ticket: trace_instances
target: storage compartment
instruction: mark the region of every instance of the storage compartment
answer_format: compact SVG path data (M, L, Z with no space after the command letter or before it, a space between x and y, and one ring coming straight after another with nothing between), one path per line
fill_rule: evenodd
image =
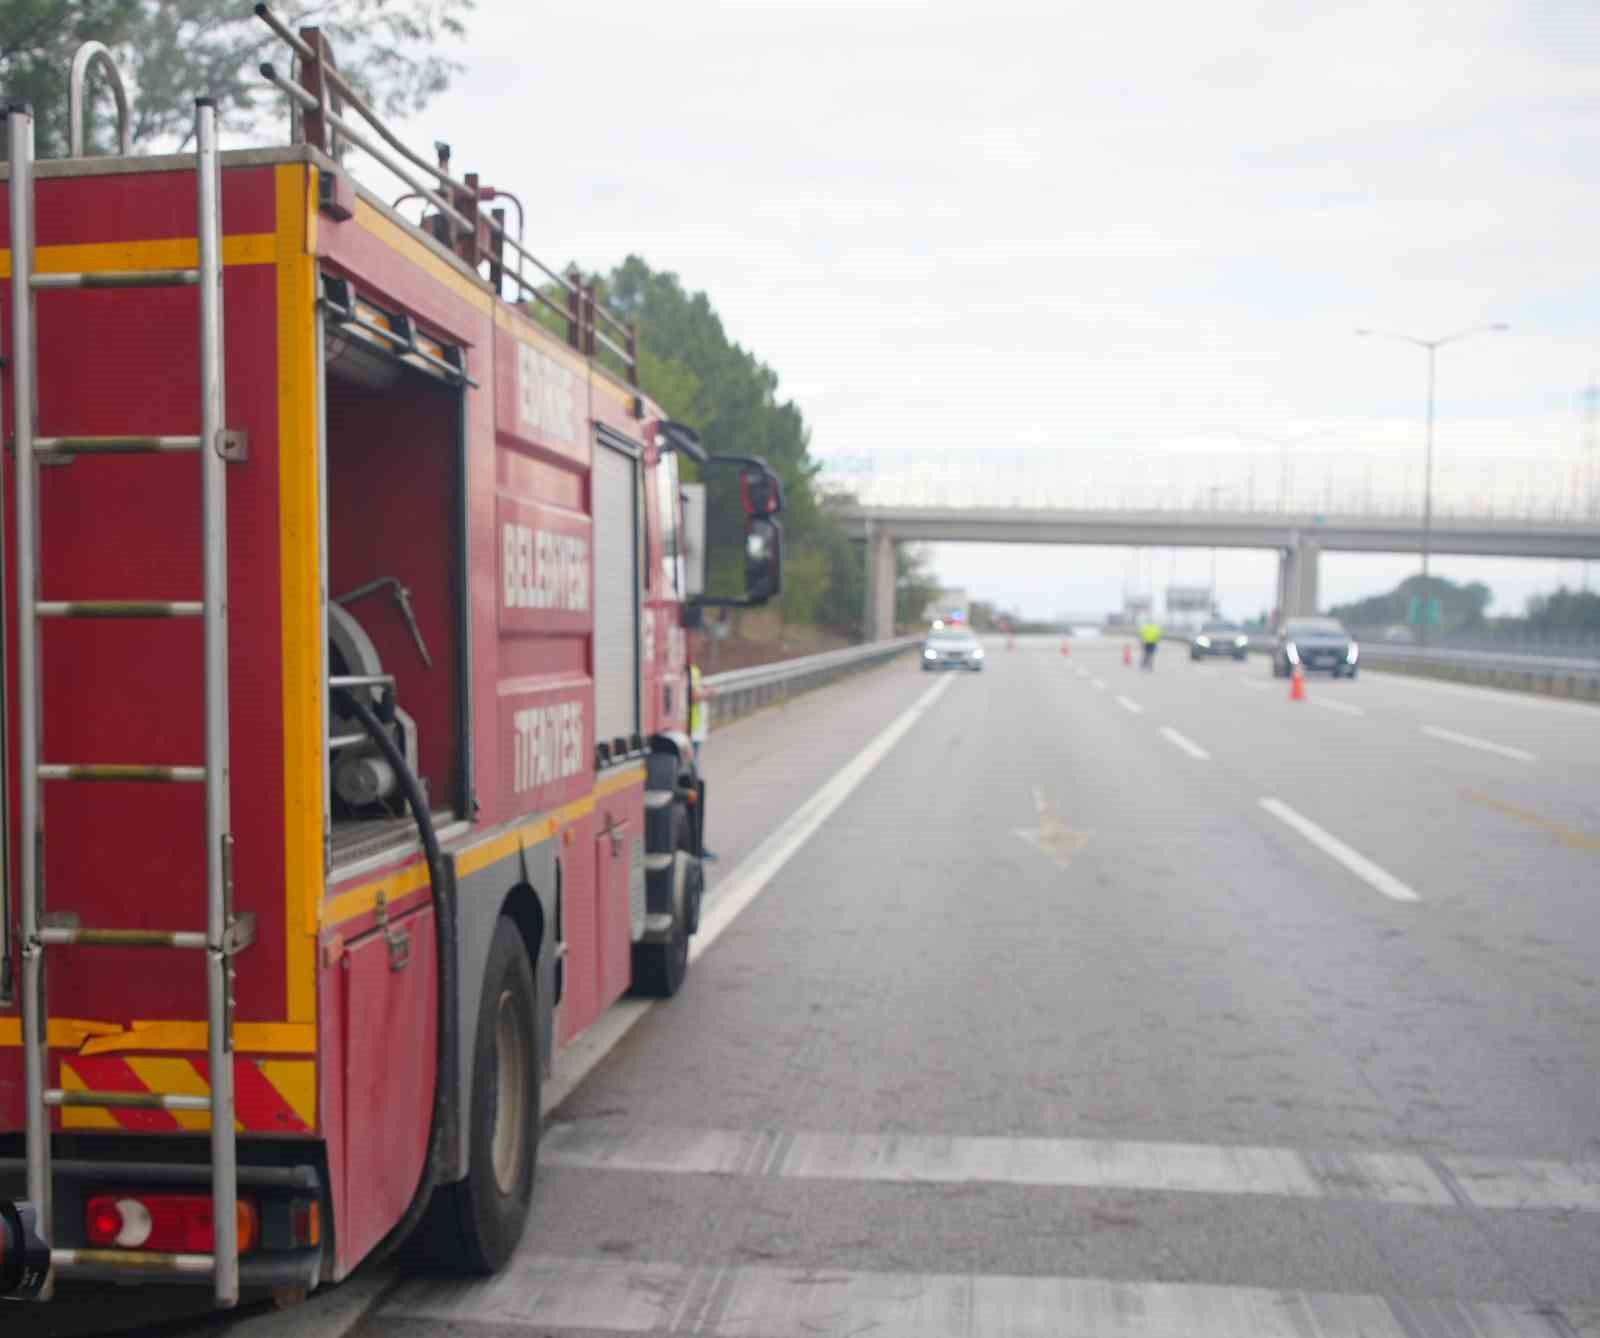
M391 674L397 711L385 716L392 736L422 781L437 823L463 810L467 780L463 722L462 646L464 598L461 553L461 388L415 367L374 340L354 339L330 319L325 347L325 425L329 676ZM370 743L360 742L360 723L336 704L330 708L330 808L335 866L347 866L416 840L395 770ZM361 699L379 709L381 690L360 689Z

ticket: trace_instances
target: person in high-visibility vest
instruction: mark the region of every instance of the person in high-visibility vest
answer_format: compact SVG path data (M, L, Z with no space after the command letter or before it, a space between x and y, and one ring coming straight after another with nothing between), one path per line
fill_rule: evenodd
M690 680L690 711L689 715L690 737L694 745L696 762L698 763L707 734L707 710L702 687L702 674L698 663L692 663L689 670Z
M1140 626L1140 638L1142 645L1142 669L1152 670L1156 653L1161 639L1162 633L1160 625L1151 619Z
M691 654L694 658L689 666L690 698L689 723L691 741L693 746L697 772L703 768L704 745L708 734L708 710L701 671L697 660L704 641L703 636L696 634L691 637ZM713 862L719 857L702 843L701 855L702 861Z

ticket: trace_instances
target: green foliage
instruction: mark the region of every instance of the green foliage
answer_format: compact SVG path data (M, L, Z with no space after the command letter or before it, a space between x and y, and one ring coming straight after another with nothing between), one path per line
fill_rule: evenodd
M1563 586L1549 595L1532 596L1527 602L1525 623L1532 630L1540 633L1562 631L1600 631L1600 595L1587 590L1573 591Z
M784 622L794 624L812 625L816 623L830 577L830 567L827 555L816 547L786 554L784 569L784 588L781 601Z
M164 138L187 139L191 131L193 98L207 93L216 99L223 128L239 132L286 119L283 97L262 80L256 66L269 58L287 73L292 56L242 0L4 0L0 5L0 92L33 103L36 114L36 146L40 157L62 156L67 150L67 78L72 56L82 41L100 40L109 47L129 87L135 145ZM444 40L461 37L476 0L284 0L272 9L289 28L319 27L328 38L339 70L387 117L418 111L463 68L440 50ZM112 141L113 105L102 76L91 75L87 122L92 143L102 150Z
M861 545L851 542L820 505L811 483L818 469L809 454L810 433L799 406L780 395L778 373L729 337L707 294L687 291L675 273L654 271L639 256L630 256L598 284L599 297L620 320L640 323L642 387L674 418L695 428L712 455L754 455L765 459L782 480L784 491L785 573L784 620L793 623L818 623L853 631L860 627L866 561ZM707 471L708 500L713 516L737 511L736 480L732 470ZM907 555L901 575L914 584L901 592L909 605L926 581L916 560ZM721 590L732 572L719 572L714 559L710 587Z
M896 550L897 573L895 607L895 619L897 626L921 625L926 607L935 598L942 587L928 566L929 557L925 549L914 545L901 543Z
M1413 607L1426 608L1429 600L1437 600L1440 608L1439 626L1445 631L1466 631L1481 628L1493 593L1479 581L1460 585L1440 577L1408 577L1390 592L1332 608L1329 612L1349 626L1367 628L1411 622Z

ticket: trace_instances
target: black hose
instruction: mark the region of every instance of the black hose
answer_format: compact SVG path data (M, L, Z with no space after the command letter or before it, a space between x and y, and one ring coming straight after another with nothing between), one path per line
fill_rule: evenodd
M434 1097L427 1154L420 1180L405 1213L368 1257L374 1263L386 1258L402 1245L420 1221L437 1186L450 1128L450 1113L459 1053L456 1021L457 911L454 888L445 877L441 854L430 811L420 783L388 731L373 710L354 693L342 689L335 694L341 713L353 714L398 776L420 835L432 885L435 909L435 939L437 955L437 1053Z

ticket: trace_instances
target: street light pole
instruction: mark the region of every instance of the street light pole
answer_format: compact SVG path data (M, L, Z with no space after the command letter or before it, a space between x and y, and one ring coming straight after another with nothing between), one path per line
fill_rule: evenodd
M1481 334L1506 332L1511 327L1503 322L1472 327L1432 340L1378 329L1358 328L1355 332L1358 336L1386 338L1425 349L1427 356L1427 385L1425 435L1425 463L1421 546L1422 588L1418 640L1425 645L1428 607L1428 585L1431 551L1433 469L1435 416L1436 352L1444 346Z

